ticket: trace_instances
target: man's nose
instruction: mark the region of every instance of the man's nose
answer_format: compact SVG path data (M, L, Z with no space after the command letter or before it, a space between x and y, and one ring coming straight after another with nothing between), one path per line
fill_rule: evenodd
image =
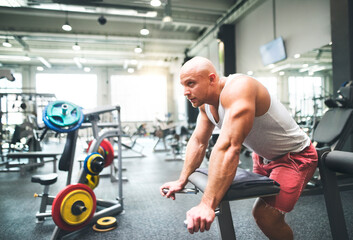
M184 88L184 96L190 95L190 92L188 88Z

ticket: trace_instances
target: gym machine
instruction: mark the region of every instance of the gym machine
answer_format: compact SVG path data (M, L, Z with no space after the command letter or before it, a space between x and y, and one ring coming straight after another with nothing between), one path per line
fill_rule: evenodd
M61 133L68 133L66 142L62 156L59 162L59 170L68 171L66 187L59 192L56 196L49 196L49 186L57 181L57 174L37 175L32 177L32 182L36 182L44 186L43 194L36 194L35 196L43 198L40 205L40 211L36 214L37 222L41 222L47 217L52 217L56 225L51 237L51 239L60 239L63 237L68 237L81 231L87 226L101 218L107 216L118 215L124 211L122 185L122 181L118 181L118 196L113 200L105 200L97 199L92 189L98 186L99 178L99 174L104 168L109 166L114 170L114 151L112 146L107 139L112 138L118 138L118 154L117 158L118 166L118 179L122 179L122 170L121 137L121 133L120 106L108 106L90 110L83 109L69 102L60 101L56 101L49 104L46 108L43 115L43 120L48 128ZM91 124L94 138L89 147L87 156L84 162L84 167L80 169L79 177L76 184L71 184L71 179L75 154L78 132L83 122ZM98 123L100 114L117 112L117 123L115 128L99 130ZM52 205L51 211L46 211L47 205Z
M342 205L336 173L342 173L346 174L353 175L353 152L337 151L336 150L331 152L329 148L318 150L319 158L319 166L323 190L329 222L331 230L332 237L334 240L349 239L347 229L346 223L343 210Z

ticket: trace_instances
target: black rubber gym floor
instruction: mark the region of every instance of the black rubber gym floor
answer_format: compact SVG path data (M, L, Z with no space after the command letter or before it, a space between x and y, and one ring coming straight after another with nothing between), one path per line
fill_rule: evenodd
M143 153L147 156L143 158L129 158L123 159L123 167L127 169L122 174L129 179L123 185L125 212L116 216L118 224L117 228L109 232L96 232L89 226L75 235L70 239L126 239L130 240L141 239L219 239L219 233L216 220L208 232L190 235L183 225L186 211L198 203L202 195L178 195L175 201L161 197L159 193L159 186L166 181L175 180L179 175L183 162L179 161L165 161L166 157L171 158L171 153L153 153L152 149L156 140L146 138L139 141L144 147ZM52 169L52 163L46 163L46 165L29 172L24 176L20 176L20 173L0 173L0 239L12 240L27 239L50 239L55 226L51 218L42 223L37 225L35 215L38 210L41 198L33 198L34 193L42 193L43 187L36 183L31 183L31 175L51 173ZM291 226L297 239L319 240L332 239L323 196L317 195L301 196L294 210L286 216L287 221ZM255 199L249 199L231 202L232 213L237 239L267 239L257 227L251 215L251 210ZM353 239L353 190L341 192L341 195L350 239ZM109 178L101 178L99 185L95 190L97 198L113 200L118 194L117 183L111 183ZM58 182L50 186L50 194L54 195L65 187L67 172L59 172ZM43 149L47 150L55 148L57 152L62 150L63 144L52 144ZM73 182L77 179L79 163L75 162L75 170L73 174ZM85 156L78 146L77 152L78 158ZM242 161L245 167L246 159Z

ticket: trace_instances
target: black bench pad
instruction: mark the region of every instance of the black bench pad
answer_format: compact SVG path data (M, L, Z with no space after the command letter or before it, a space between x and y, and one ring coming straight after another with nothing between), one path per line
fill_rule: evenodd
M55 173L50 173L52 174L40 175L33 175L31 179L31 182L40 183L42 185L50 185L56 182L57 180L58 175Z
M230 187L224 196L223 201L229 201L256 197L272 195L278 194L280 190L280 185L275 181L265 176L260 175L243 169L242 168L238 168L234 179ZM200 191L204 192L207 184L208 178L208 168L199 168L193 173L189 176L188 180L197 187Z

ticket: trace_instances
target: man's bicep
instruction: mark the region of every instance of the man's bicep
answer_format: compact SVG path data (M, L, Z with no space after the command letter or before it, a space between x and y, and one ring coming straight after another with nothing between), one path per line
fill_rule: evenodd
M246 137L249 133L252 127L254 119L255 114L254 112L254 108L250 102L245 102L241 103L237 101L228 109L226 110L225 117L222 129L221 135L226 138L230 145L241 145Z

